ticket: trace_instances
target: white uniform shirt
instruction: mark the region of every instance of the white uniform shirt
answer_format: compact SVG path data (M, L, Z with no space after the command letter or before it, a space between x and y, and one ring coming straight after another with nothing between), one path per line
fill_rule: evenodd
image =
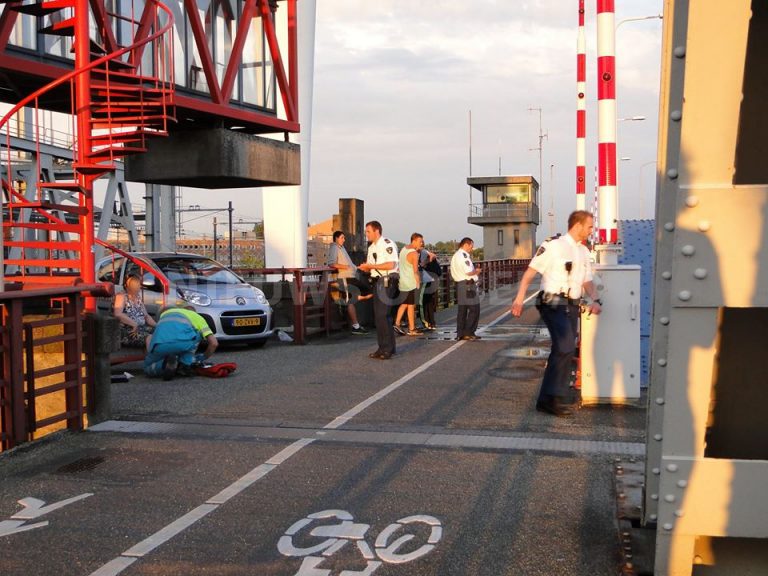
M399 272L398 266L399 258L396 244L387 238L382 236L375 242L371 243L367 252L367 263L377 265L389 262L394 262L394 268L389 270L371 270L371 276L374 278L386 276L390 274Z
M542 274L542 290L547 293L564 294L573 299L579 299L582 295L583 283L593 280L592 266L587 248L582 244L577 243L569 233L560 237L544 243L539 248L535 256L530 263L530 267ZM566 262L572 262L570 274L566 267Z
M470 275L470 273L474 272L475 268L468 253L462 249L459 249L452 257L450 265L450 271L452 279L456 282L469 280L474 281L476 280L476 275Z

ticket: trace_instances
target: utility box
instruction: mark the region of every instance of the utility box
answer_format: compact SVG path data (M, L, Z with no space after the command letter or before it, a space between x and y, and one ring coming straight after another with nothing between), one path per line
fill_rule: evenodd
M640 265L595 265L594 270L594 281L603 302L601 315L590 315L584 311L581 316L581 394L583 404L633 404L639 400L641 383L640 320Z

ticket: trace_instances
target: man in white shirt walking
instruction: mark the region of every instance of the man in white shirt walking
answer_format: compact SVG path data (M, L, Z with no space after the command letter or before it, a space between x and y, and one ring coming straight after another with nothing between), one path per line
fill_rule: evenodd
M593 283L592 267L588 250L583 243L592 233L594 226L593 215L586 211L575 211L569 217L567 234L542 244L522 277L517 295L511 307L512 314L518 318L521 314L527 289L537 274L542 274L541 290L537 303L537 307L550 333L552 345L536 405L537 410L559 416L567 416L571 414L566 401L569 391L569 377L575 352L581 299L584 292L590 297L589 313L600 314L602 304Z
M479 294L477 282L481 269L472 263L471 254L474 244L471 238L466 237L461 240L458 250L451 259L450 269L451 277L457 285L456 293L458 305L457 324L457 340L468 340L473 341L482 339L475 334L478 325L480 312Z

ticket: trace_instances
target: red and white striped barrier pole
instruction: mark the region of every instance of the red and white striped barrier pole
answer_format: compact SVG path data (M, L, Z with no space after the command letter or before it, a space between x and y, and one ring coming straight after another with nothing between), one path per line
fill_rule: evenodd
M577 137L576 164L576 210L584 210L586 206L585 195L586 186L585 181L586 137L586 51L585 28L585 0L579 0L579 23L577 45Z
M614 245L618 242L617 223L617 177L616 132L617 117L615 96L616 92L615 59L615 17L614 0L597 0L598 100L598 154L599 186L598 190L599 202L599 236L600 244Z

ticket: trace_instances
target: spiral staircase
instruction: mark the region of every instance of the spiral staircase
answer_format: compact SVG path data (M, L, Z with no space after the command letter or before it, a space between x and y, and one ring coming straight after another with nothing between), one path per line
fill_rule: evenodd
M159 0L147 0L140 15L127 17L110 14L122 30L129 30L131 38L129 45L117 46L112 30L95 30L89 20L90 5L88 0L40 0L25 4L18 0L0 0L9 9L38 17L41 33L71 37L76 67L47 85L22 99L0 121L0 159L4 208L2 217L6 282L19 282L26 288L94 281L94 250L95 242L93 189L96 179L116 169L115 162L128 155L145 152L147 139L167 135L169 123L174 121L173 16ZM52 96L69 98L72 141L72 161L66 179L53 181L30 156L12 147L12 126L23 126L23 137L35 142L38 150L45 144L41 105L50 100ZM24 189L14 177L21 170L37 170L36 189Z

